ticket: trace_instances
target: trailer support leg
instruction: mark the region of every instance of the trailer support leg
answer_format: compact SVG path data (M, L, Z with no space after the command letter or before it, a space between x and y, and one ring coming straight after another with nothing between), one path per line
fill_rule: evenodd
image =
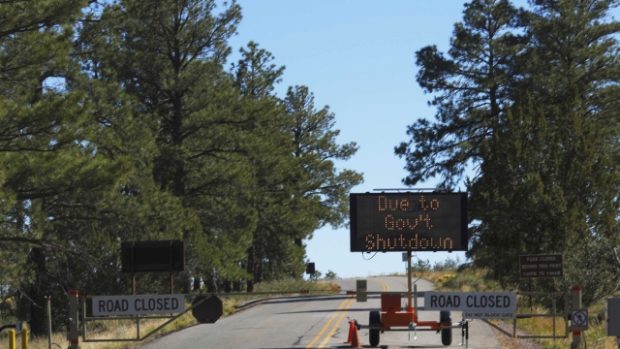
M461 341L460 346L465 345L466 349L470 347L468 347L469 331L469 323L467 320L463 320L460 324L461 328Z

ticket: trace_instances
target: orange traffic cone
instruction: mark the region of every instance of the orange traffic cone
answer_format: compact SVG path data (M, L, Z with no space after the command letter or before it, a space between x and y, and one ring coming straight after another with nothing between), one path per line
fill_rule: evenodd
M355 327L354 321L349 321L349 325L348 337L346 343L352 343L353 337L354 337Z
M358 336L358 332L357 327L354 321L352 321L352 325L351 327L353 331L352 334L352 336L350 344L351 344L351 348L361 348Z
M349 321L349 326L348 337L346 343L349 343L351 346L351 348L361 348L360 343L359 345L358 330L358 325L356 320L353 320Z

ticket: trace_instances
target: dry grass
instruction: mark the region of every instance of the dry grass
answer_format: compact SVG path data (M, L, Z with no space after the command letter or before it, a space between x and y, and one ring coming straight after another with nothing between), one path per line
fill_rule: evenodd
M136 322L132 320L108 320L102 321L88 322L87 337L90 339L103 339L136 338ZM143 342L111 342L107 343L97 342L83 342L81 338L80 343L80 348L85 349L115 349L134 348L144 344ZM156 338L161 335L179 330L197 324L191 313L188 312L173 322L169 324L151 338ZM140 334L143 336L157 327L164 323L168 319L151 319L140 321ZM52 349L67 348L66 332L54 333L52 337ZM47 336L33 337L30 343L30 349L48 349L48 340Z
M586 341L588 349L617 349L614 338L607 337L606 332L606 327L604 323L596 323L591 323L589 330L583 332ZM545 335L551 335L553 330L553 318L541 318L519 319L517 323L518 328L530 334ZM543 339L537 340L544 348L551 349L569 348L572 341L572 337L569 331L569 335L567 339L551 340L553 339ZM562 336L565 332L566 321L564 317L556 317L556 333ZM541 309L535 309L535 311L544 311ZM523 311L529 311L529 309Z
M427 271L423 272L419 272L414 274L413 278L419 278L427 280L440 287L444 285L450 281L456 278L456 272L452 271Z

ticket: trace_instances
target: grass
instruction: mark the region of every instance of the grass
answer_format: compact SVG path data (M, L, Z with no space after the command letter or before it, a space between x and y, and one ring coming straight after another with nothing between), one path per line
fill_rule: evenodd
M306 291L310 294L327 293L341 291L337 285L328 281L322 281L313 282L291 279L257 284L255 288L256 292L293 292ZM106 320L89 322L87 329L87 338L92 339L136 338L136 322L132 320ZM249 295L222 296L224 316L234 313L241 304L249 301L267 297L266 295ZM190 311L163 328L147 340L186 328L197 324ZM83 342L80 338L80 349L117 349L134 348L145 344L143 342ZM166 319L149 319L140 321L140 333L142 337L168 320ZM52 334L52 349L67 348L66 331ZM48 349L48 336L31 337L29 349ZM4 333L0 338L0 347L8 340ZM17 347L21 347L19 337Z
M434 283L438 289L445 290L450 290L467 292L476 291L486 291L501 290L500 284L485 277L486 273L483 269L468 269L470 268L459 271L452 270L440 271L427 271L421 277Z
M618 348L615 339L607 336L607 326L605 321L601 321L597 315L603 312L603 307L605 300L597 303L589 308L589 330L582 332L587 342L587 347L591 349L614 349ZM545 334L551 334L553 324L551 318L533 318L531 319L517 320L518 327L529 333L539 333L542 331L549 331ZM570 333L568 338L559 340L542 339L537 341L545 348L557 349L570 347L572 340ZM558 332L564 334L566 323L564 317L557 317L556 321ZM534 311L542 312L546 310L540 308L535 308ZM530 309L523 309L524 312Z
M275 281L264 283L258 283L255 287L256 292L291 292L306 291L313 292L311 291L322 292L340 292L339 286L327 280L320 280L315 282L293 279L284 279L286 280Z

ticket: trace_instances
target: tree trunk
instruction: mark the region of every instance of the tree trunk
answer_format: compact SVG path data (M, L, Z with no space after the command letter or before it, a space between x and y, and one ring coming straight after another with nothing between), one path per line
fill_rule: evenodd
M247 279L247 292L253 292L254 290L254 249L255 248L251 247L248 249L247 256L247 261L246 270L251 277Z

